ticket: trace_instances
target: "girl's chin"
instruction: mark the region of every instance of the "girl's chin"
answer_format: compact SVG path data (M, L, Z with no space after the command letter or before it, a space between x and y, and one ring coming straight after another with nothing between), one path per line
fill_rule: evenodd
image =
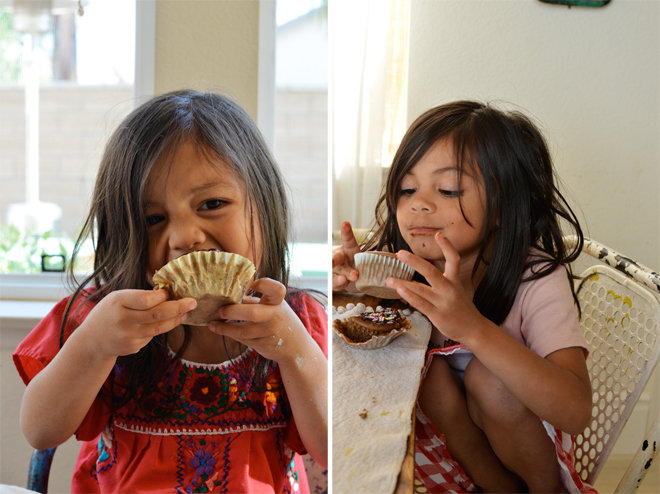
M409 244L413 253L418 256L430 262L440 261L444 261L444 255L442 251L436 243L431 238L431 242L415 242L411 245Z

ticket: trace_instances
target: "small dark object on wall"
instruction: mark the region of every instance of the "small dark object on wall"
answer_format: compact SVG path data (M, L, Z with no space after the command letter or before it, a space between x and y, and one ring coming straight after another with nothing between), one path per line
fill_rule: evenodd
M65 267L66 259L64 255L56 254L58 255L49 255L43 254L41 257L41 264L42 272L65 272ZM50 260L54 258L61 259L61 263L55 264Z
M568 6L569 8L574 6L579 7L602 7L610 3L611 0L538 0L544 3L556 5Z

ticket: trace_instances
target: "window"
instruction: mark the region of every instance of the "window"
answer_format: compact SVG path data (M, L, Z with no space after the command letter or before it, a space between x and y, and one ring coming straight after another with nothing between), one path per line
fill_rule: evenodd
M75 9L63 14L52 15L50 30L33 38L39 61L38 183L36 196L41 203L55 204L61 212L52 221L44 238L21 234L7 225L7 213L11 205L29 202L26 191L25 56L25 38L13 28L13 12L2 11L0 19L0 129L4 150L0 158L0 226L3 240L0 244L0 271L41 272L41 251L56 255L71 249L87 211L100 158L107 138L125 115L133 109L136 93L144 95L151 74L143 72L145 66L153 66L154 24L155 3L122 0L110 2L96 1L84 2L84 16L76 15L78 1L69 2ZM294 235L292 277L315 277L324 291L327 268L319 251L327 239L327 2L323 0L279 0L277 4L278 25L276 29L277 48L274 151L292 191L292 214ZM140 60L138 73L134 73L136 56ZM299 48L304 44L308 49L301 54Z
M0 11L0 118L3 153L0 157L0 209L3 241L0 245L0 270L41 271L41 250L49 254L60 254L71 247L84 219L105 140L117 124L133 107L133 95L135 48L135 0L116 0L112 2L83 2L83 16L78 14L78 1L58 2L67 9L42 12L39 16L26 17L19 9ZM40 234L50 238L34 238L24 230ZM38 28L39 32L30 32L28 25Z

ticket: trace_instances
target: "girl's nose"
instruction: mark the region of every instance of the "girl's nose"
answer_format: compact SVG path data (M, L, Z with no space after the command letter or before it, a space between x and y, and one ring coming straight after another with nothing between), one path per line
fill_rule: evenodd
M172 223L170 225L169 245L171 250L188 250L193 249L196 245L200 245L206 240L206 236L203 231L195 221L192 221L183 219Z
M434 205L433 201L429 199L425 193L418 191L415 195L411 205L412 210L416 212L430 212L434 210Z

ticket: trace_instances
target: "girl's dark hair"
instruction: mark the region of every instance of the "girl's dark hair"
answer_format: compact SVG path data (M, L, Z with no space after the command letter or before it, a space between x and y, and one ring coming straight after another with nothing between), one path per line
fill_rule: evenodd
M517 111L506 112L480 102L460 101L436 107L419 116L407 131L396 153L384 188L376 208L376 226L372 239L362 250L411 250L403 238L396 220L396 211L403 177L415 166L436 141L447 138L451 139L457 161L459 184L463 172L477 167L484 181L486 206L484 239L473 270L473 277L480 268L485 270L472 299L483 316L500 325L509 313L521 282L540 278L549 274L560 265L566 265L572 286L573 280L570 264L579 256L583 242L583 234L577 218L559 190L547 144L537 127L528 117ZM562 240L562 223L578 237L577 245L571 250L566 249ZM533 256L532 248L541 251L540 256ZM529 268L532 274L523 279L524 274Z
M130 113L113 133L106 146L100 165L89 214L77 241L69 267L69 275L76 288L67 308L61 325L60 344L74 328L72 307L100 301L107 294L120 289L152 289L146 278L148 263L148 234L144 209L147 178L153 166L161 160L171 160L179 147L186 142L194 142L210 163L220 161L233 169L244 184L253 242L260 237L263 244L257 249L253 244L253 252L261 252L261 258L256 260L258 278L267 277L288 285L288 201L286 188L278 167L256 125L240 105L228 98L217 94L182 90L154 97ZM137 353L120 359L130 375L127 390L118 407L132 399L139 404L142 396L156 381L162 371L163 353L167 350L166 334L155 338ZM79 283L74 282L73 267L84 241L90 237L94 240L95 253L93 273ZM180 355L189 341L189 332L186 328L186 337ZM263 372L267 363L262 362L258 366ZM96 290L84 290L92 284ZM255 228L260 228L259 235L255 235Z

